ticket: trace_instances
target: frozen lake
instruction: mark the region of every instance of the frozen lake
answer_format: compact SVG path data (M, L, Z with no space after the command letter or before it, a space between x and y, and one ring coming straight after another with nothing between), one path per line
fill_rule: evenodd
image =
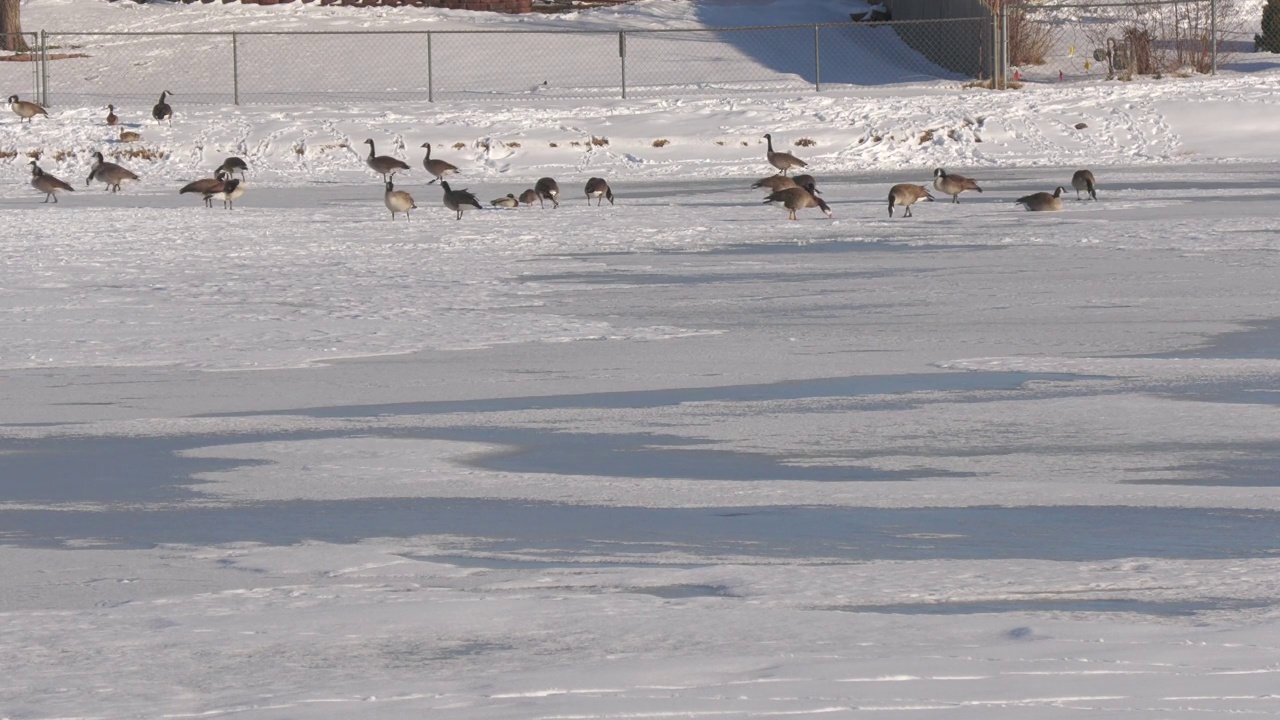
M927 172L836 176L821 183L836 216L789 223L741 179L616 182L617 206L589 209L574 193L559 210L482 210L456 223L421 179L405 183L420 205L411 222L389 222L376 183L253 188L230 214L147 183L116 196L80 188L56 207L35 203L28 187L4 190L0 205L26 232L6 242L1 273L0 548L7 685L0 693L6 717L123 716L126 704L147 715L242 714L257 718L376 716L602 717L926 712L988 717L1122 711L1148 718L1247 710L1271 714L1277 607L1280 345L1277 331L1275 165L1099 169L1101 199L1051 215L1019 212L1012 199L1063 182L1069 168L983 172L984 194L918 206L914 219L886 218L886 186ZM485 199L520 189L487 180L467 183Z

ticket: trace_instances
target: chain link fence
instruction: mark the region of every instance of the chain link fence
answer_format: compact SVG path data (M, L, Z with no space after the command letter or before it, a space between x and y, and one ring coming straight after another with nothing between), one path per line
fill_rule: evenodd
M42 98L41 83L42 66L37 33L13 33L0 36L4 47L20 48L11 52L0 52L0 87L4 87L4 98L17 93L23 100L34 100Z
M1130 80L1138 76L1163 77L1213 73L1226 58L1219 41L1230 28L1219 26L1225 16L1222 5L1229 0L1156 0L1140 2L1060 4L1017 2L1003 7L1004 39L1013 80L1041 81Z
M62 105L153 104L162 90L172 90L180 104L310 104L364 102L593 98L805 91L987 77L991 71L989 49L957 38L990 36L990 17L947 20L653 31L498 31L230 33L45 33L41 38L52 60L45 64L43 101Z

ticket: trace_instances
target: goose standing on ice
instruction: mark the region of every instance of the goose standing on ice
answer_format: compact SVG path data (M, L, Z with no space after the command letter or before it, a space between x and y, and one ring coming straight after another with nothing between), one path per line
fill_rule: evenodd
M1080 201L1080 191L1087 191L1088 195L1095 201L1097 200L1096 191L1095 178L1090 170L1084 169L1074 173L1071 183L1073 188L1077 191L1077 197Z
M984 192L973 179L959 175L947 173L943 168L936 168L934 175L934 188L944 194L952 196L954 204L959 204L958 195L966 190L975 190L980 193Z
M369 145L370 149L369 155L366 160L366 164L373 170L383 176L383 181L385 182L392 178L396 172L403 170L410 170L409 165L399 159L389 156L377 156L373 139L366 139L365 143Z
M105 183L108 190L114 193L120 191L123 182L138 181L138 177L132 172L115 163L105 162L102 152L93 152L95 160L86 183L86 187L94 180Z
M224 205L224 209L232 210L234 201L243 195L247 188L243 181L236 179L230 177L224 173L224 178L220 186L211 189L205 193L207 200L221 200Z
M496 207L511 208L519 207L520 202L514 194L509 193L504 197L495 199L491 201L491 205Z
M43 202L47 203L52 196L55 205L57 201L56 192L73 192L73 188L68 184L55 176L45 173L33 159L30 163L32 176L30 182L32 187L46 195Z
M779 170L781 174L786 175L787 171L794 168L800 168L807 167L807 163L793 155L785 152L777 152L773 151L771 134L766 134L762 137L767 140L767 159L770 164Z
M898 184L891 188L888 197L888 216L893 217L895 205L905 208L904 217L913 217L911 205L919 201L933 202L934 198L924 186L912 184Z
M558 208L558 198L560 191L558 184L553 178L547 177L543 177L538 180L535 185L534 190L537 195L541 207L545 208L544 200L551 200L553 203L553 208Z
M444 205L450 209L456 211L456 220L461 220L464 208L470 206L480 209L483 209L475 195L465 189L453 190L446 181L441 181L441 186L444 192L443 199Z
M114 106L110 104L108 106L108 114L106 117L106 124L110 126L118 125L120 121L118 117L114 112Z
M597 199L597 206L601 205L604 199L607 199L612 206L614 203L614 197L610 187L605 179L597 177L592 177L587 182L585 188L585 193L590 206L590 201L593 197Z
M174 94L166 90L161 93L159 100L152 110L152 116L157 122L166 121L171 125L172 123L173 112L172 108L166 101L166 97Z
M797 215L798 210L808 208L818 207L828 218L833 217L833 213L824 201L815 195L813 183L804 188L788 188L774 192L764 201L765 204L774 203L779 203L789 211L789 220L798 220Z
M421 147L426 149L426 154L423 161L424 168L434 177L428 184L432 184L440 180L443 180L445 175L449 175L456 174L459 169L454 165L444 160L431 158L431 143L424 143Z
M233 177L236 172L240 173L242 180L248 168L244 160L235 156L231 156L226 159L220 167L228 173L228 175Z
M37 103L19 100L19 96L15 94L8 97L8 102L11 110L20 117L20 123L24 120L30 122L33 117L37 115L42 115L48 117L47 111Z
M396 213L404 213L406 217L406 221L409 221L409 210L417 208L412 197L408 192L396 190L392 181L388 180L385 185L384 202L386 206L391 212L391 219L394 220Z
M1061 196L1066 189L1060 186L1052 194L1045 192L1040 192L1018 198L1014 203L1023 205L1027 211L1060 211L1063 207Z
M188 183L179 190L179 194L193 193L202 194L205 207L212 208L212 193L219 191L229 176L226 170L220 167L215 172L215 178L205 178Z
M799 187L793 178L781 175L773 175L761 179L752 184L751 189L758 189L762 188L771 193L777 191L795 187Z

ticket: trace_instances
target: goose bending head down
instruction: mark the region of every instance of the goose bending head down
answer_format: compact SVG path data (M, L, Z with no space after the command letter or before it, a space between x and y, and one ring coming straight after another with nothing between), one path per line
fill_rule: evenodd
M1079 194L1083 191L1087 191L1088 195L1095 201L1097 200L1095 178L1090 170L1084 169L1078 171L1073 175L1071 183L1073 188L1077 191L1077 200L1082 199Z
M601 205L604 199L607 199L612 206L614 203L614 197L610 187L605 179L597 177L592 177L588 181L585 187L585 192L589 205L592 198L597 198L597 206Z
M530 205L534 202L540 201L540 196L536 190L532 188L529 188L522 192L518 198L520 203L526 205Z
M33 188L45 194L44 204L48 202L51 196L55 204L58 202L56 194L60 192L74 192L73 188L68 184L52 175L45 173L38 165L34 159L30 163L32 177L30 182Z
M924 186L912 184L898 184L891 188L888 197L888 215L893 218L895 205L905 207L904 217L912 217L912 205L920 201L934 202L934 198Z
M553 203L553 208L558 208L558 198L560 191L558 184L553 178L547 177L542 177L536 183L534 189L537 195L541 207L545 207L544 200L551 200Z
M804 188L788 188L774 192L764 200L764 204L779 203L789 211L789 220L798 220L797 213L800 209L810 208L818 208L829 218L833 218L833 213L827 204L814 193L815 188L812 183Z
M443 190L443 202L446 207L456 212L456 219L461 221L464 208L469 207L474 207L478 209L483 209L475 195L465 189L460 189L456 190L452 189L446 181L441 181L441 186Z
M237 172L240 173L242 180L248 167L244 160L235 156L229 156L219 168L226 171L228 175L233 177Z
M365 163L374 171L382 175L384 182L390 180L396 172L409 170L409 166L404 162L394 157L377 155L373 139L366 139L365 143L371 148Z
M423 143L421 147L426 149L426 154L423 161L424 168L434 177L428 184L432 184L443 179L447 175L457 174L459 170L458 167L446 161L439 159L433 159L431 156L431 143Z
M774 152L772 145L772 139L771 134L766 134L762 137L767 140L767 159L770 164L776 168L784 175L791 169L807 167L807 163L793 155L785 152Z
M188 183L179 190L179 194L194 193L202 195L205 207L212 208L213 193L221 191L224 183L229 177L227 171L220 167L216 170L214 178L205 178Z

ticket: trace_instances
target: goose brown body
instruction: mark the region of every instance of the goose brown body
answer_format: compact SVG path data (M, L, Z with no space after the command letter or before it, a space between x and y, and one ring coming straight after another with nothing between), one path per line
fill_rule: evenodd
M366 159L366 165L376 172L382 175L385 182L392 178L396 172L410 169L408 164L394 157L377 155L373 139L366 139L365 143L369 145L370 149L369 155Z
M129 143L137 142L141 141L142 137L138 132L133 131L121 130L119 137L120 142Z
M19 116L20 123L24 120L30 122L32 118L38 115L48 116L47 111L39 104L27 101L21 101L16 93L8 98L10 109Z
M423 161L424 168L434 177L428 184L432 184L439 180L443 180L444 176L458 173L458 167L444 160L431 158L431 143L424 143L421 147L426 149L426 154Z
M773 175L761 179L752 184L751 189L763 188L769 192L774 192L788 188L799 187L792 177L781 175Z
M123 183L139 180L138 176L132 172L115 163L106 162L101 152L94 152L95 162L86 183L86 187L94 180L105 183L108 190L114 193L119 191Z
M388 180L385 185L384 202L389 211L391 211L391 219L394 221L396 213L404 213L408 222L409 219L409 210L417 208L412 197L408 192L395 190L393 182Z
M560 191L558 184L553 178L547 177L543 177L538 180L535 185L534 190L538 197L540 206L545 207L544 200L551 200L553 203L553 208L558 208L558 198Z
M179 194L194 193L202 195L206 207L212 207L212 193L220 191L228 175L221 167L215 173L215 177L211 178L204 178L188 183L179 190Z
M1096 188L1096 182L1094 176L1090 170L1083 169L1075 172L1071 182L1072 186L1077 192L1077 200L1083 199L1079 196L1082 191L1086 191L1093 200L1097 201Z
M466 207L474 207L478 209L483 209L476 196L466 189L460 189L456 190L452 189L446 181L441 181L441 186L444 192L443 199L444 205L450 209L456 212L456 219L460 220Z
M535 189L529 188L522 192L518 198L519 202L526 205L532 205L533 202L540 201L540 195Z
M964 176L948 173L942 168L936 168L934 175L934 188L943 194L952 196L954 203L959 203L958 197L963 191L974 190L982 194L982 189L975 180Z
M1061 196L1066 189L1060 186L1052 194L1047 192L1040 192L1018 198L1015 202L1022 205L1029 211L1060 211L1063 207Z
M770 194L763 203L779 203L789 211L789 220L798 220L797 213L800 209L810 208L819 208L829 219L833 214L827 204L813 193L815 187L811 184L804 188L797 187L783 189Z
M106 124L110 126L114 126L119 124L119 119L114 112L114 106L109 104L108 107L108 114L106 117Z
M36 161L32 160L30 164L32 172L31 184L33 188L45 194L44 204L48 202L51 196L55 204L58 202L56 195L59 192L74 192L73 188L69 184L54 176L46 173L39 167Z
M904 217L912 217L912 211L911 206L920 201L933 202L934 198L924 186L912 184L897 184L891 188L888 197L888 215L893 218L894 206L901 206L905 208Z
M614 203L614 197L610 187L605 179L597 177L592 177L587 182L585 186L585 192L589 205L592 198L597 198L597 206L601 205L604 199L607 199L612 206Z
M227 172L228 176L233 176L238 172L243 177L248 168L246 162L242 159L236 156L232 156L225 159L220 168Z
M767 152L766 156L769 163L785 175L790 169L807 167L807 163L793 155L785 152L777 152L773 151L771 134L766 134L762 137L767 140Z

